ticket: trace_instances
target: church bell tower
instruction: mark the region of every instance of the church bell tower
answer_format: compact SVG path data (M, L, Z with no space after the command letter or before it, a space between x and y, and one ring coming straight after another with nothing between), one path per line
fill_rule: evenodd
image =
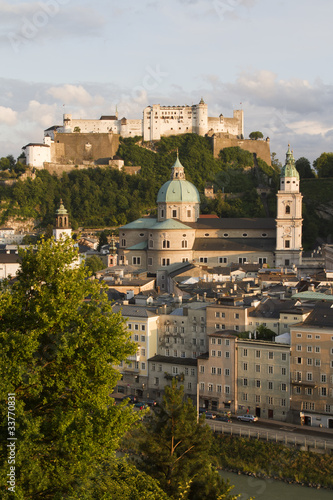
M60 199L60 204L58 209L56 212L55 228L53 230L53 235L56 241L65 237L71 238L72 234L72 230L69 224L69 220L68 213L64 206L62 199Z
M288 144L288 150L286 154L286 161L281 171L280 180L280 189L277 194L276 240L275 263L275 267L294 266L298 267L302 262L302 196L299 190L300 186L300 179L299 174L295 166L295 160Z

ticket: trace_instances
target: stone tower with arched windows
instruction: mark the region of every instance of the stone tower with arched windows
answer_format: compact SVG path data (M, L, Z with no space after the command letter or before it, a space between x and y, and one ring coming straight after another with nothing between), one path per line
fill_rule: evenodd
M65 237L71 238L72 230L69 224L69 220L68 213L64 206L62 199L61 198L59 207L56 212L55 228L53 230L53 235L56 241Z
M297 265L301 264L302 254L302 196L299 190L300 186L300 181L299 174L295 166L295 160L288 144L288 150L286 154L286 161L281 171L280 180L280 189L277 194L276 242L275 263L276 267Z

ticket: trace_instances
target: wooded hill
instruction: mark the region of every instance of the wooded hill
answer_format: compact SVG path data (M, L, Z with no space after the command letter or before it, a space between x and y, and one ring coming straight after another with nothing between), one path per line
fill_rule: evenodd
M141 173L132 176L108 167L74 170L59 177L49 174L46 170L37 171L35 179L19 180L12 185L0 185L1 213L0 225L4 225L9 218L35 218L37 226L42 228L53 223L55 211L61 197L69 213L73 229L95 227L117 227L144 215L156 213L156 196L161 185L170 178L171 168L175 160L178 148L180 161L185 167L186 179L195 184L201 194L201 213L215 213L221 217L276 217L276 194L279 182L279 168L276 161L272 167L260 159L256 159L252 154L239 148L227 148L221 151L219 158L213 158L210 139L192 134L185 135L163 138L156 144L153 151L140 146L140 137L122 139L117 155L125 160L125 165L141 165ZM325 239L333 232L333 219L330 207L333 179L304 179L301 184L301 191L304 196L304 239L303 244L305 249L311 249L317 237ZM215 199L207 199L204 195L204 190L207 185L212 185L217 195ZM257 187L271 189L264 195L258 194Z

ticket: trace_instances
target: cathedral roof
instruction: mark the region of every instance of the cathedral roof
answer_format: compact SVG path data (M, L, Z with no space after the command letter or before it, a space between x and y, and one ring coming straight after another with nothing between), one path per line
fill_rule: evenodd
M158 193L157 198L157 203L161 203L165 202L170 203L179 203L183 202L192 203L196 203L200 204L200 196L198 191L196 187L190 182L185 180L184 168L179 159L177 153L177 159L172 168L171 180L170 180L163 184Z
M293 153L290 149L290 143L288 146L288 150L286 154L286 162L281 171L281 177L296 177L299 181L299 174L295 166L295 160L293 154Z

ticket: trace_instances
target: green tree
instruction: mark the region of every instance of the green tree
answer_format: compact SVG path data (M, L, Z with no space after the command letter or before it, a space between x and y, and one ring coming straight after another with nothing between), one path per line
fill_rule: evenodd
M316 176L315 175L311 167L311 163L310 162L307 158L303 157L302 157L298 159L297 159L295 163L296 168L299 173L301 179L306 178L313 178Z
M271 164L273 168L279 171L281 170L282 166L282 164L277 157L277 154L274 152L272 152L271 155Z
M249 136L250 139L255 140L262 139L264 137L262 133L263 132L258 131L254 131L250 133Z
M227 491L227 486L221 479L216 469L214 459L210 454L212 442L212 432L205 422L205 417L201 416L198 423L196 409L193 405L191 400L184 401L183 386L177 387L176 379L172 379L172 385L165 388L165 394L161 406L157 408L153 415L144 422L142 428L138 429L135 438L131 440L131 445L136 444L139 456L138 467L159 481L163 490L174 499L181 498L195 500L207 498L214 500Z
M107 233L106 231L102 231L100 234L99 239L99 241L97 249L100 253L101 247L108 244L108 240Z
M257 329L257 339L260 340L266 340L271 341L276 335L276 333L263 325L259 325Z
M83 266L76 265L78 254L71 240L55 241L51 239L38 243L36 252L32 248L22 253L21 268L14 283L2 282L0 294L0 398L1 442L5 444L0 455L0 483L2 487L2 499L13 498L12 492L6 492L8 467L7 460L7 394L14 393L16 400L15 409L17 446L16 461L16 480L15 499L32 499L95 498L89 495L97 476L102 489L104 479L102 469L110 466L123 433L128 431L137 418L133 409L125 404L115 405L110 395L120 376L114 367L136 351L136 347L130 340L121 315L113 313L104 290L99 282L87 280L87 275ZM111 495L97 498L115 498Z
M105 266L102 260L99 256L95 255L86 258L85 262L85 266L89 272L90 275L94 274L98 271L104 268Z
M315 161L314 159L313 165L317 172L319 178L320 177L333 177L333 153L322 153Z

